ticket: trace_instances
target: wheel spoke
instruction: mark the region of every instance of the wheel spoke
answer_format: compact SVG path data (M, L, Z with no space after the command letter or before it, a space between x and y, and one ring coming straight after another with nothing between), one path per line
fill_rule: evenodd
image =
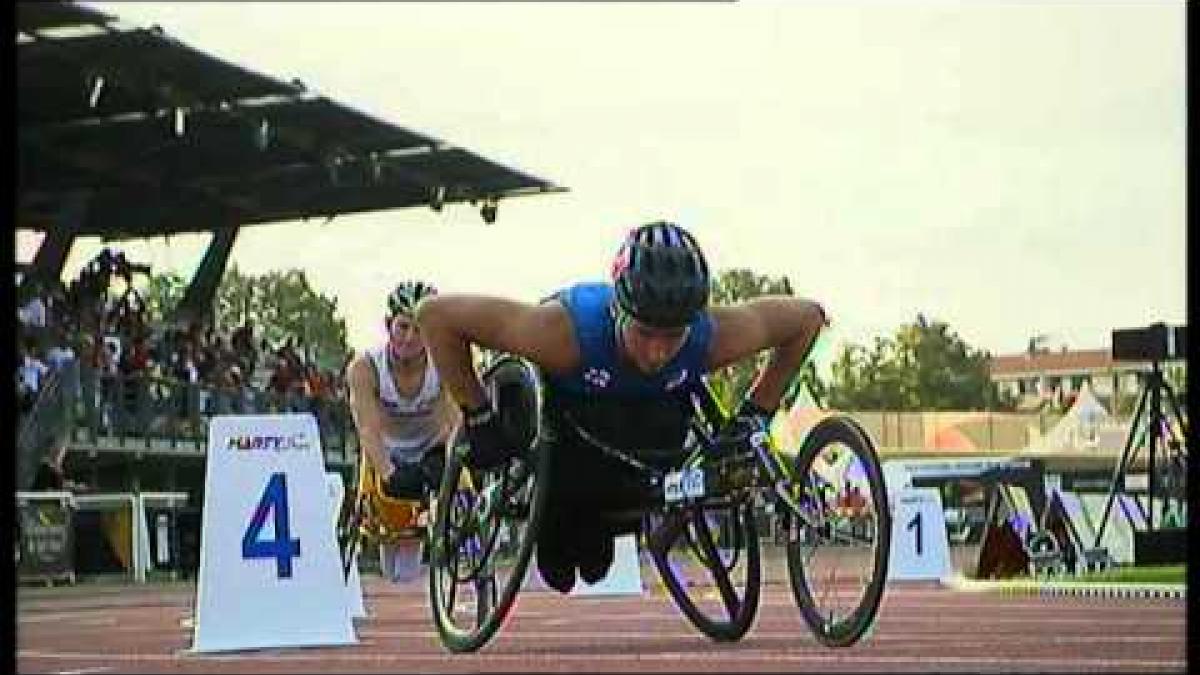
M451 563L450 574L446 575L444 583L445 587L444 591L445 601L445 607L448 614L452 615L455 609L456 602L457 582L456 583L458 570L457 560Z
M747 506L741 502L732 502L728 508L714 509L707 505L669 511L656 518L650 518L648 525L656 525L647 533L647 544L660 577L673 600L689 621L710 638L720 641L737 640L743 636L753 621L759 602L761 564L757 531ZM714 511L729 514L732 533L724 538L724 523L709 523ZM690 554L696 562L679 564L674 559L680 553ZM698 572L704 576L702 584L692 585L691 575ZM734 548L725 560L718 542ZM674 547L681 535L686 542L685 550Z
M732 618L736 616L742 602L738 597L730 579L729 572L722 563L702 511L697 510L693 516L693 520L700 546L703 550L708 560L708 567L719 590L728 617Z

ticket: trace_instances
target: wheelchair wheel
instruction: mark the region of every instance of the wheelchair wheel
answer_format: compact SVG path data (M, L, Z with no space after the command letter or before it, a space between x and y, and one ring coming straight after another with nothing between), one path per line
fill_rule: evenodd
M759 604L761 585L761 564L759 540L751 503L736 503L717 506L695 506L662 514L653 514L647 517L647 543L658 573L673 601L694 626L715 641L735 641L743 637L752 624Z
M492 364L482 378L495 400L509 438L520 439L521 452L504 466L485 472L472 472L462 463L462 442L457 429L450 437L445 469L431 515L430 596L435 624L444 647L454 652L470 652L479 649L495 635L514 604L515 597L523 584L536 541L537 529L545 503L548 454L538 450L542 393L538 372L527 362L507 356Z
M342 509L337 526L337 534L343 567L344 578L348 580L364 542L368 541L381 546L394 544L400 540L426 539L426 532L418 520L422 505L430 502L428 496L423 500L390 500L383 497L377 479L365 456L360 455L356 468L355 491L347 508Z
M357 562L357 556L364 536L363 529L364 525L367 497L362 494L356 494L353 498L349 509L345 509L339 521L337 528L337 533L343 568L343 580L349 580L353 565Z
M367 459L360 451L354 474L353 480L349 485L354 489L349 499L343 501L337 524L336 532L343 569L343 578L348 581L352 568L357 562L357 556L362 546L362 542L368 535L367 529L370 518L370 499L361 487L366 474L369 470L366 465Z
M892 520L880 464L870 439L854 421L842 415L823 419L809 433L796 457L793 492L802 514L785 513L784 522L788 536L786 551L790 582L800 612L820 642L833 648L855 644L874 623L886 582Z

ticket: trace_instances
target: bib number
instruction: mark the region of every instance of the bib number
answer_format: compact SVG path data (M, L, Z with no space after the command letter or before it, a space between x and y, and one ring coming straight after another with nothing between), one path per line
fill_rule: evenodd
M705 496L704 473L701 468L692 468L668 473L664 480L664 495L666 503L674 503L690 499L697 499Z

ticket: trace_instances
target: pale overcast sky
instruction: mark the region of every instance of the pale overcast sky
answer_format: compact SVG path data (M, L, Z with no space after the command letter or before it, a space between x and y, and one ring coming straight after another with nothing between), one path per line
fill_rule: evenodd
M400 278L425 277L446 290L484 291L535 300L562 283L602 276L625 228L654 218L674 218L693 228L716 268L743 267L790 278L799 293L824 302L844 339L865 342L923 314L946 321L971 345L998 353L1020 352L1033 333L1049 333L1051 347L1105 348L1112 328L1185 321L1185 3L1132 0L1125 2L887 2L687 4L588 3L88 3L138 25L156 23L194 48L281 79L295 79L339 102L571 188L569 193L504 200L495 226L485 226L471 206L449 206L439 214L423 208L246 228L239 235L231 260L250 273L301 266L320 290L337 297L355 348L377 339L385 294ZM207 235L121 245L132 258L191 275L207 243ZM71 276L103 246L97 239L77 241L66 269Z

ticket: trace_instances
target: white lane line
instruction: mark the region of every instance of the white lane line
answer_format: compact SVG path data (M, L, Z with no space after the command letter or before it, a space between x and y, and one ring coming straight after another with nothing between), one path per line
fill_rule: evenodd
M77 621L84 615L79 612L53 612L49 613L28 613L17 617L18 623L35 623L68 622Z
M1042 617L1004 616L980 618L978 613L949 614L927 613L923 612L911 615L880 610L879 621L889 623L895 622L907 624L951 624L959 619L968 620L981 627L998 624L1007 625L1049 624L1058 625L1094 625L1097 619L1094 613L1072 617ZM1105 627L1132 626L1183 627L1185 617L1182 612L1176 618L1153 619L1149 618L1103 619ZM568 620L563 619L535 619L519 613L514 613L511 620L552 625L565 624ZM600 614L587 617L589 622L615 622L626 624L631 621L629 616ZM681 620L680 616L665 614L655 614L639 617L641 621L669 622L676 623Z
M1089 597L1087 603L1072 602L1070 596L1041 596L1026 594L992 594L997 600L980 602L949 602L933 600L917 602L911 593L885 592L880 609L888 612L909 611L958 611L970 613L986 610L990 612L1016 613L1020 610L1043 612L1049 606L1053 606L1056 612L1092 612L1099 606L1117 606L1124 612L1168 613L1180 611L1185 605L1186 599L1163 599L1130 602L1134 598L1115 598ZM109 613L129 608L108 606L83 608L66 611L18 610L17 623L41 623L78 620L93 613ZM566 606L557 602L547 605L533 598L518 595L518 603L531 600L523 611L519 603L517 610L526 617L555 616ZM775 607L793 608L796 604L792 598L765 598L760 599L760 608ZM667 596L644 595L632 600L639 604L644 600L674 606ZM642 611L620 613L621 620L646 617L658 617L658 613ZM385 599L373 604L378 611L403 604L399 600ZM610 598L571 598L579 603L601 606L595 602L615 602ZM931 596L944 598L949 590Z
M667 661L682 665L691 660L719 660L733 665L763 661L804 663L851 664L858 666L866 664L895 666L908 665L928 670L931 665L969 667L973 670L1000 666L1010 673L1014 668L1090 670L1099 668L1143 671L1149 668L1182 669L1188 664L1185 659L1033 658L1000 656L996 657L912 656L883 656L859 653L841 655L799 654L792 652L755 652L696 650L681 652L658 652L650 654L565 654L556 652L521 654L496 653L447 655L381 654L312 653L212 655L106 654L25 650L17 653L17 658L39 658L73 660L103 660L117 662L177 662L185 659L224 662L232 661L308 663L357 662L404 664L413 663L428 666L430 659L489 665L499 662L526 665L544 662L560 667L565 663L577 661L585 668L589 663L602 662L634 663L644 661Z
M886 621L920 622L939 621L953 622L956 617L967 617L974 620L984 612L991 616L990 620L1002 623L1055 621L1061 623L1089 622L1094 619L1096 608L1088 606L1073 608L1055 608L1056 617L1047 618L1040 615L1047 611L1046 604L1028 604L1020 606L998 607L994 605L898 607L885 603L880 609L879 616ZM71 624L73 629L82 630L105 628L115 630L142 630L152 628L156 619L147 619L145 623L118 622L112 617L90 617L67 614L17 616L17 623L24 626L52 623ZM1181 607L1123 608L1121 613L1132 618L1116 620L1116 623L1165 625L1180 624L1184 621L1184 611ZM664 612L642 612L593 614L588 621L626 623L631 621L674 622L681 618L676 614ZM568 611L523 611L518 607L511 616L517 621L543 621L554 626L572 621L564 616ZM375 611L369 619L373 621L412 621L423 622L428 619L423 615L398 614L394 616ZM760 619L773 620L777 615L760 613ZM190 617L185 617L182 627L189 628Z
M978 622L979 613L927 611L923 608L912 612L900 612L883 607L880 612L878 621L883 625L900 624L907 626L920 625L952 625L960 618ZM983 625L992 626L1006 626L1036 624L1068 627L1073 625L1090 626L1095 622L1094 612L1087 612L1074 616L1032 616L1012 615L987 617ZM83 633L98 631L122 633L156 631L162 628L155 622L118 622L112 617L79 620L72 622L71 629ZM1111 627L1124 627L1183 628L1185 618L1182 613L1172 612L1166 616L1135 617L1105 620L1105 625ZM589 617L589 622L605 624L615 622L626 624L635 621L657 625L666 624L677 625L682 620L678 615L663 613L637 613L632 615L598 614ZM570 626L574 622L558 613L523 613L518 610L510 618L519 624L555 627ZM375 617L371 619L374 625L404 623L425 624L424 617ZM759 615L759 623L774 622L785 617ZM40 624L45 622L19 619L18 623L32 629L28 624ZM364 628L369 631L373 630L368 623Z
M117 624L117 619L110 616L102 616L100 617L93 617L80 619L76 628L102 628L112 627Z
M582 629L577 632L540 630L528 633L508 633L502 637L507 640L575 639L585 635L593 638L593 644L610 640L617 641L679 639L690 639L700 637L700 633L694 631L603 633ZM1174 637L1158 635L1144 636L1086 636L1004 635L1002 643L1006 646L1023 643L1035 645L1056 644L1179 643L1184 644L1186 633L1180 626L1180 634ZM862 645L880 645L884 643L908 644L925 642L968 649L996 647L1002 641L938 634L889 633L877 634L862 639ZM365 629L359 631L359 638L437 638L437 631L401 631ZM813 647L819 646L815 639L795 632L771 632L753 631L746 640L791 640L800 645L807 643Z
M991 601L972 601L980 594L970 594L972 599L959 602L944 602L946 593L939 594L943 600L920 601L912 596L896 597L885 592L880 606L887 609L895 607L916 608L923 610L957 610L967 612L983 610L1006 612L1020 610L1031 610L1044 611L1049 605L1062 612L1092 611L1097 607L1115 607L1122 611L1159 612L1179 611L1186 606L1186 598L1124 598L1112 597L990 593ZM760 599L760 607L795 607L795 601L789 597L784 599ZM674 605L669 597L644 595L639 598L631 598L632 602L639 604L644 601ZM530 614L553 612L560 606L529 602ZM583 604L590 604L597 600L585 597L578 600ZM384 610L391 603L381 602L375 606ZM529 599L518 596L518 602ZM615 599L604 599L614 603ZM633 606L624 603L622 607Z
M97 666L95 667L91 667L69 670L55 671L55 675L82 675L110 671L114 668L110 666Z
M991 600L948 602L929 601L915 602L913 598L890 597L885 593L881 605L882 610L923 612L938 611L957 611L970 614L980 611L1014 613L1023 610L1043 612L1050 606L1057 612L1092 612L1099 607L1118 609L1122 612L1153 613L1168 613L1181 612L1186 606L1186 600L1161 600L1154 602L1131 602L1127 599L1091 597L1087 603L1074 602L1067 596L993 595ZM518 595L516 610L524 616L554 616L573 607L585 606L612 611L612 615L624 618L662 615L650 609L655 605L674 607L673 601L668 598L645 597L623 600L621 605L592 604L594 599L583 597L576 603L546 605L542 603L520 604L523 599ZM760 599L760 608L795 608L795 601L791 599L772 601ZM387 610L391 603L377 603L376 609ZM700 601L706 596L699 596Z
M880 606L880 614L887 616L954 616L977 617L983 614L1010 617L1026 617L1031 614L1043 614L1050 608L1057 615L1081 615L1094 616L1098 609L1117 609L1122 615L1153 618L1157 616L1178 617L1182 620L1186 612L1184 604L1134 607L1125 606L1114 608L1108 606L1086 605L1065 607L1039 602L1005 605L990 604L952 605L903 605L885 602ZM588 617L597 616L602 620L627 621L650 619L675 618L679 615L664 607L661 611L623 611L619 608L604 608L604 612L598 611ZM517 606L511 615L526 619L559 619L573 614L575 610L565 607L550 611ZM392 612L386 607L376 607L370 618L421 620L426 618L426 614L403 611ZM797 610L794 603L782 607L777 615L774 609L765 614L765 608L760 608L760 616L789 615Z

